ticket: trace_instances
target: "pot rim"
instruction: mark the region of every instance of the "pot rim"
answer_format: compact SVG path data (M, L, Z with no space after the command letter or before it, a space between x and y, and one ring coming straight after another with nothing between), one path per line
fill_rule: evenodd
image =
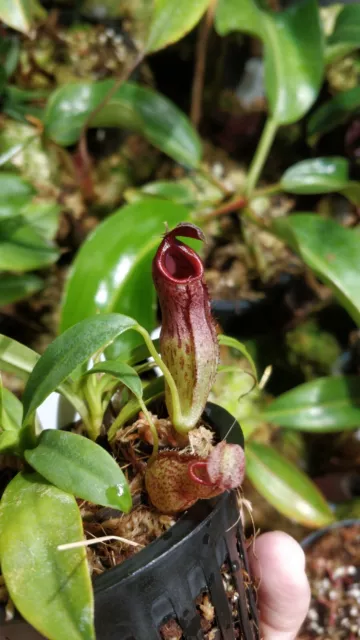
M332 530L340 528L346 528L357 524L360 525L360 518L349 518L333 523L314 532L310 534L302 540L300 544L304 551L308 549L316 542L322 537Z

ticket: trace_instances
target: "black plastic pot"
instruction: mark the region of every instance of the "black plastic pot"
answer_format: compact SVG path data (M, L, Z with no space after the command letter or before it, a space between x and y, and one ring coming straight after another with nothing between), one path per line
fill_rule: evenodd
M349 527L355 525L360 525L360 519L347 519L345 520L339 521L327 526L312 533L304 539L301 543L301 545L305 552L308 549L322 537L332 530L336 529Z
M201 640L204 636L201 627L201 618L195 602L200 594L207 592L215 609L216 623L221 632L216 640L260 640L254 589L249 582L249 569L240 517L235 493L230 492L213 501L200 501L180 518L167 533L127 561L96 578L94 582L96 609L96 640L161 640L160 627L169 620L176 620L182 630L184 640ZM203 416L220 438L226 438L228 442L244 445L243 436L239 425L226 410L209 402ZM231 610L222 579L221 568L226 561L233 585L237 593L235 618ZM0 611L0 637L9 640L38 640L40 635L19 635L16 630L20 623L25 630L25 622L2 626Z

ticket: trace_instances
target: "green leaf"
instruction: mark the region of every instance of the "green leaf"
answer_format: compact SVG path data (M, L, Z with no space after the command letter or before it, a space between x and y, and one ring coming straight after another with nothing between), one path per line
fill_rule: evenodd
M4 454L8 453L16 455L18 449L19 441L19 434L14 431L5 431L0 434L0 454Z
M359 111L360 107L360 86L339 93L333 98L315 110L309 119L308 124L308 135L318 137L332 130L344 122L355 112Z
M164 377L161 376L156 378L146 385L143 390L143 400L146 406L147 405L160 398L164 395L165 388ZM140 411L141 407L138 398L134 397L133 396L121 410L116 421L117 425L117 429L128 422L132 418ZM110 427L108 434L108 438L110 442L117 433Z
M44 239L28 224L24 223L21 217L17 218L11 219L9 225L9 220L4 220L0 226L0 270L24 271L24 272L50 265L58 259L59 254L52 244Z
M257 381L257 372L255 363L251 355L244 344L234 338L220 334L218 338L220 346L226 346L234 349L241 353L248 361L250 365L256 381Z
M151 263L167 221L171 229L182 221L189 220L189 211L182 206L154 198L152 202L144 201L125 206L109 217L90 234L80 250L72 265L71 273L66 286L61 315L60 330L64 330L86 317L100 313L118 312L130 315L136 318L140 324L148 330L154 329L156 325L156 297L151 275ZM140 343L141 339L137 336L129 335L124 343L130 348ZM113 359L119 355L121 348L116 343L108 352L108 357Z
M266 499L271 504L281 513L291 519L305 526L312 527L320 527L325 526L333 521L334 517L327 503L321 493L304 472L269 446L248 440L246 450L246 463L247 475L254 486Z
M356 498L337 505L336 504L335 513L338 520L344 520L353 519L360 520L360 498Z
M148 346L143 342L132 349L129 354L127 361L128 364L134 366L139 364L151 357ZM159 354L160 352L160 339L152 339L153 344L156 349Z
M0 274L0 306L3 306L25 298L30 296L37 291L41 289L44 285L43 281L35 275L29 274L18 275L12 274Z
M103 373L108 374L116 378L132 392L137 398L141 398L143 394L143 389L141 380L135 369L124 363L114 360L109 360L105 362L100 362L96 364L88 371L83 375L87 375L100 372Z
M299 254L304 261L315 273L321 280L331 288L341 304L348 312L357 324L360 325L360 291L358 277L360 270L360 237L354 230L345 228L331 219L325 219L313 214L300 213L286 217L273 221L272 230L295 251Z
M337 17L332 34L327 38L326 55L326 59L327 63L331 63L353 51L360 48L360 8L359 4L350 4L343 7Z
M4 387L2 389L0 407L0 429L3 429L7 431L17 431L20 429L22 422L23 409L22 404L20 401L11 391Z
M291 193L298 194L317 194L335 192L343 192L350 200L355 201L356 204L360 204L360 183L350 181L348 172L349 168L349 163L345 158L339 157L322 157L318 158L301 161L287 169L283 175L280 182L281 188Z
M144 194L154 196L189 206L194 204L196 200L196 197L190 187L182 183L169 180L162 180L164 181L149 182L140 189L135 192L137 196L137 200L144 198ZM132 190L128 190L128 192Z
M20 378L26 380L32 371L40 357L36 352L16 341L6 336L0 334L0 370L14 374Z
M46 13L38 0L1 0L0 7L0 20L12 28L27 34L34 25L36 19L44 17Z
M2 171L0 173L0 202L5 201L15 197L23 197L25 202L36 193L36 192L33 186L27 181L22 178L17 174L12 172Z
M94 353L103 348L118 336L137 325L136 321L124 315L116 314L108 314L88 318L70 328L52 342L38 361L29 378L25 388L23 397L24 415L24 422L49 395L81 365L87 361Z
M166 97L150 89L131 83L124 83L115 93L106 105L91 121L91 126L108 127L119 127L140 133L152 144L178 162L194 168L199 164L201 156L201 142L196 132L185 115ZM59 88L51 95L45 111L44 122L46 135L59 144L65 146L73 144L78 140L83 126L87 118L102 101L114 84L114 80L106 80L101 82L68 84Z
M267 408L263 414L264 419L284 427L314 432L340 432L346 429L356 429L360 423L360 379L356 376L337 376L320 378L300 385L276 398Z
M254 0L219 0L216 15L215 26L221 36L236 30L248 33L261 39L264 44L265 76L265 87L271 113L277 124L288 124L298 120L310 109L317 97L323 80L324 66L323 37L319 14L318 4L316 0L300 0L279 13L263 7Z
M59 545L83 540L83 530L81 516L74 497L52 486L38 474L20 473L8 485L2 497L0 508L0 556L2 573L11 598L20 614L45 637L52 640L95 640L95 633L93 623L94 608L92 588L87 561L85 548L78 548L65 551L57 551Z
M53 240L57 232L59 221L59 215L62 208L53 200L43 200L27 203L21 210L21 215L29 226L42 238L49 241Z
M2 68L4 69L5 75L8 78L13 74L16 69L18 63L20 51L19 37L6 37L5 38L3 34L0 44L0 63Z
M128 513L131 508L131 496L126 479L120 467L111 455L102 447L83 436L59 430L48 429L41 433L36 448L25 451L25 459L37 472L52 484L65 492L93 503L118 509Z
M210 0L181 0L181 5L178 0L154 0L154 11L150 27L150 31L146 48L146 52L153 52L163 48L179 40L194 27L201 18L206 9L210 3Z

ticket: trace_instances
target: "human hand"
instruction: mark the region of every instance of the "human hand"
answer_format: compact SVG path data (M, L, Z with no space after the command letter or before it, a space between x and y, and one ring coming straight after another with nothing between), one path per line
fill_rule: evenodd
M294 539L284 532L278 531L263 534L256 539L255 548L251 547L249 554L249 559L253 576L260 581L258 592L258 603L260 614L262 636L264 640L294 640L305 617L310 603L310 588L305 572L305 558L304 553L300 546Z

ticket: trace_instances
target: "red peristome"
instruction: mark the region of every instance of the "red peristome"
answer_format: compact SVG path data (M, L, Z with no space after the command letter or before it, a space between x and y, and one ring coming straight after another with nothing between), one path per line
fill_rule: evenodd
M224 490L229 489L233 489L241 485L245 474L245 457L243 449L239 445L226 443L226 441L222 441L214 448L207 460L207 471L210 482L220 487Z
M184 422L181 426L186 429L194 427L200 417L208 397L211 386L215 378L218 358L218 346L215 328L211 313L209 296L203 277L204 271L202 261L195 251L177 239L178 235L205 240L202 231L190 223L183 223L164 235L153 262L153 279L158 295L162 313L162 327L160 339L161 354L164 361L173 377L178 390ZM168 388L166 388L166 401L170 416L173 420L172 409L172 400ZM174 419L175 427L179 426Z

